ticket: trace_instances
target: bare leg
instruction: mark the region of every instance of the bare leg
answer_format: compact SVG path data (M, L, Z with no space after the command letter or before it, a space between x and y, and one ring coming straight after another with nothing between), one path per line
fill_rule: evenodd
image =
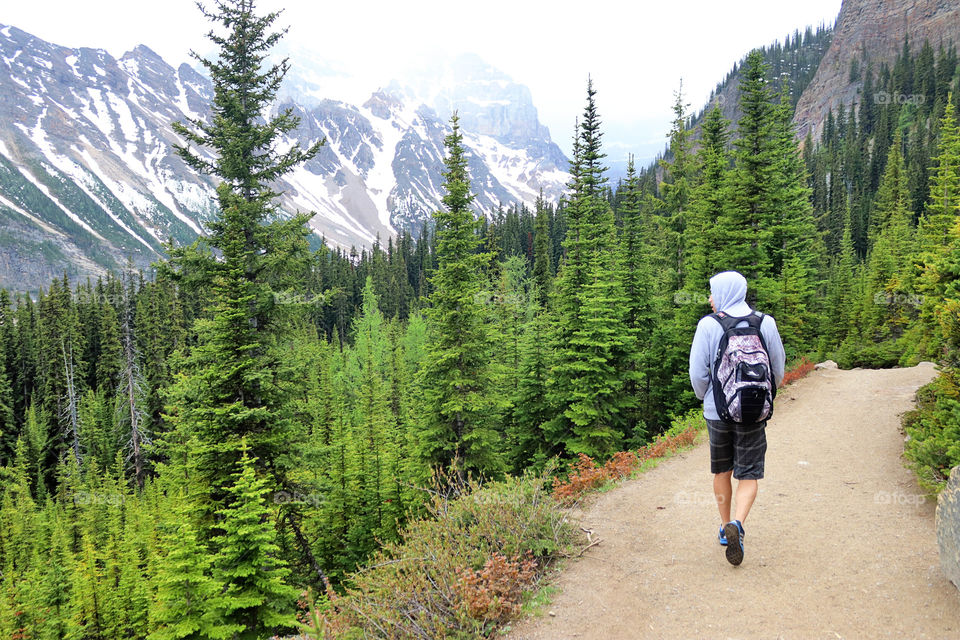
M728 471L720 474L715 474L713 484L714 492L721 518L721 523L724 524L730 521L732 496L733 494L731 481L732 471Z
M758 481L754 479L742 479L738 481L736 493L736 519L742 522L746 520L748 514L756 498L758 490ZM729 515L729 506L727 512Z

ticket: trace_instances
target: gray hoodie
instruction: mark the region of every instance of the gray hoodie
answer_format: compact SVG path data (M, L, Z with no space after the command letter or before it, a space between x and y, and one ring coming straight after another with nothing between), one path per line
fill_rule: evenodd
M705 316L699 321L691 348L689 363L689 375L696 396L703 401L703 414L706 419L719 420L713 396L710 373L714 363L723 333L720 323L710 316ZM745 301L747 289L747 282L743 275L733 270L714 275L710 280L710 287L716 309L733 317L745 317L754 311ZM761 332L767 347L775 383L778 388L783 380L785 362L784 348L773 317L765 314L761 326Z

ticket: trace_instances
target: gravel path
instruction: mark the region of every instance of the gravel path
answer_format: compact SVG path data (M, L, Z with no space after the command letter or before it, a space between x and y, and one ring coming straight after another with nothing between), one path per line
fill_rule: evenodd
M715 537L720 520L713 500L708 448L704 443L607 493L593 497L575 517L603 541L569 564L553 581L560 590L541 617L516 623L507 637L513 640L680 638L924 638L960 639L960 592L944 578L938 563L933 502L925 501L910 471L903 467L899 415L911 408L915 390L936 376L932 364L912 368L887 370L819 370L780 393L773 421L769 422L765 480L745 526L745 559L740 567L729 566Z

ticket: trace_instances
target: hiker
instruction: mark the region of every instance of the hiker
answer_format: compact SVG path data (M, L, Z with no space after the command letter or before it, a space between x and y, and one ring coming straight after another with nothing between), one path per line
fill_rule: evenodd
M710 304L715 312L699 320L690 353L689 375L696 396L703 401L703 411L708 427L714 493L720 513L721 522L718 538L730 563L738 566L743 560L744 522L757 495L759 479L763 478L766 445L765 426L773 407L773 397L784 376L785 354L774 318L755 311L745 302L747 282L744 276L734 270L715 274L710 280ZM735 517L730 518L733 493L731 475L737 480Z

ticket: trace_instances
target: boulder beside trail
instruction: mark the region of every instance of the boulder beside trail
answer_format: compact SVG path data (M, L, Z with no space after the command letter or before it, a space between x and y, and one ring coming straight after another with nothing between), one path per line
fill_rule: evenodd
M948 483L939 495L936 513L936 527L941 565L947 578L960 589L960 465L952 469Z
M839 368L836 362L832 360L828 360L823 362L815 364L814 368L817 370L825 369L826 370L835 369Z

